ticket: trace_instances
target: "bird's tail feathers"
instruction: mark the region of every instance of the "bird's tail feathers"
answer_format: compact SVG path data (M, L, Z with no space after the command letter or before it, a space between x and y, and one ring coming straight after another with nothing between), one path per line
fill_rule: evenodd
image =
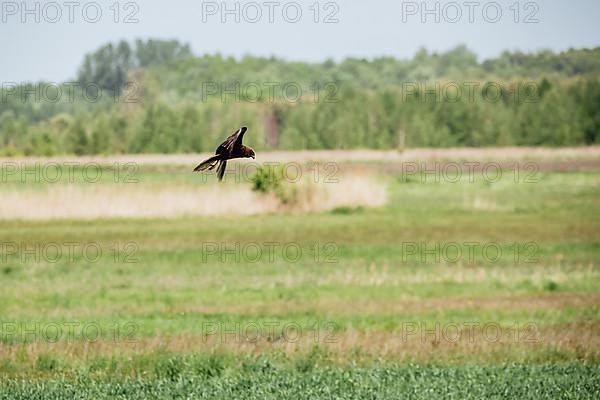
M195 172L214 169L218 162L220 161L221 157L220 155L216 155L204 161L194 168Z

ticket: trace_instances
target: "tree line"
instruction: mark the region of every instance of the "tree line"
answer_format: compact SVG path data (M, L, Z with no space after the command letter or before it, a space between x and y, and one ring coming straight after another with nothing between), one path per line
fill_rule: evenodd
M432 146L579 145L598 143L600 128L600 49L571 50L558 54L547 51L531 54L505 52L497 58L480 62L464 45L440 54L422 50L409 60L382 58L372 60L348 59L341 62L305 63L249 56L238 59L216 55L194 56L189 47L176 41L140 40L133 43L108 44L85 56L77 78L67 82L3 84L0 105L0 155L104 154L125 153L163 153L212 151L223 137L242 124L252 126L247 144L259 149L331 149L370 148L381 149Z

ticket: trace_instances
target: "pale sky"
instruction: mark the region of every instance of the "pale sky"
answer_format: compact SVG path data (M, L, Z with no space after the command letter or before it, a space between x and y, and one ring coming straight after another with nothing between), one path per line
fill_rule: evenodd
M5 82L45 80L57 82L73 78L85 54L108 42L122 39L149 38L175 39L189 43L196 54L215 53L240 57L246 54L265 56L274 55L288 60L322 61L329 57L339 61L346 57L374 58L378 56L411 57L421 46L433 51L442 51L464 43L482 59L496 56L504 50L534 51L543 49L562 50L573 48L600 46L600 0L552 1L548 0L526 1L507 0L487 1L424 1L413 2L388 0L361 1L353 0L241 1L213 2L186 0L102 1L57 1L25 1L26 7L22 7L22 1L0 1L0 81ZM233 11L227 15L223 8ZM125 23L127 15L132 22Z

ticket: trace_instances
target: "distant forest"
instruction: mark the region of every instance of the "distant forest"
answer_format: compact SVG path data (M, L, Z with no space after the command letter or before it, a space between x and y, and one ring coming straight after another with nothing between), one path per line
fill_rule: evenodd
M537 145L551 146L586 145L600 142L600 48L536 53L505 52L497 58L478 62L475 54L462 45L444 53L432 53L422 49L409 61L386 57L370 60L353 58L338 62L307 63L248 56L238 59L216 55L194 56L188 45L166 40L139 40L106 45L85 56L76 78L67 82L3 83L0 106L0 155L110 154L121 153L178 153L213 151L220 140L241 125L249 125L248 144L258 149L339 149L362 148L387 149L419 147Z

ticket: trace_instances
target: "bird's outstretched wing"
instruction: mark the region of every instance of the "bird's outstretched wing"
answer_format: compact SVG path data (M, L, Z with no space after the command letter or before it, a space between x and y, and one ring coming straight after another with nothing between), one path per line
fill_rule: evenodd
M215 153L224 155L231 156L233 152L234 148L239 147L242 145L243 136L247 130L247 127L244 126L240 128L230 136L216 149Z

